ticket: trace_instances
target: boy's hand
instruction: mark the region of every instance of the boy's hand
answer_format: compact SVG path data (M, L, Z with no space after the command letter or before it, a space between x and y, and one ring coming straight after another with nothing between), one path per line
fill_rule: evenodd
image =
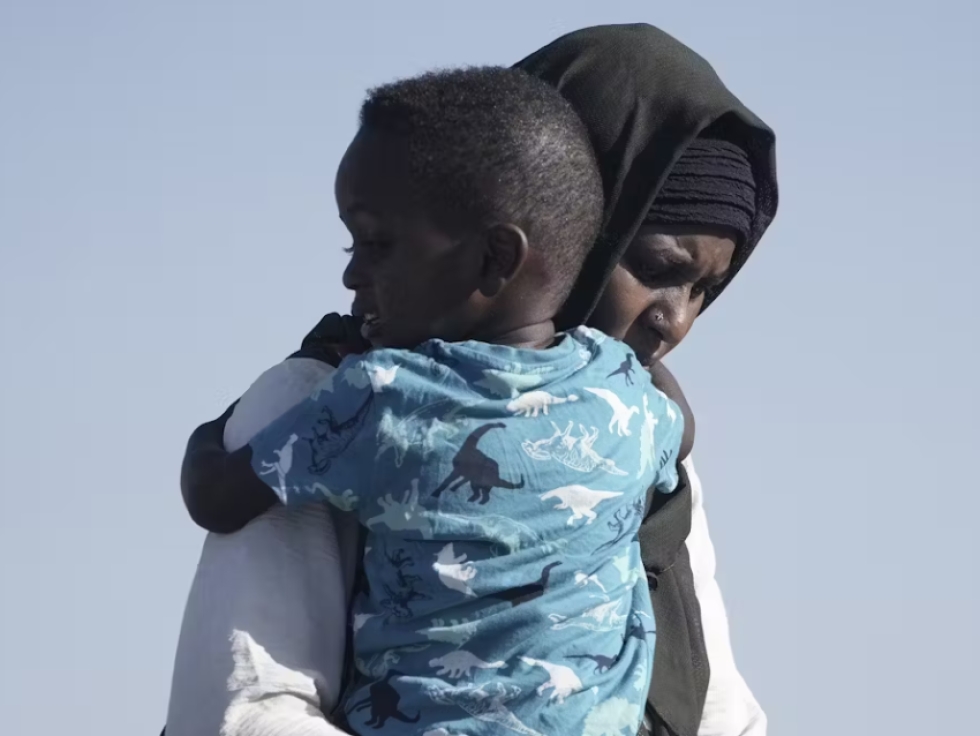
M694 443L695 435L695 421L693 413L680 386L673 375L662 362L658 361L647 367L653 384L679 406L684 417L684 429L679 456L680 461L685 460L690 453Z
M346 355L365 353L371 347L361 334L361 320L352 316L332 313L325 316L304 339L300 350L291 357L314 357L337 367Z
M226 452L223 437L225 425L236 404L232 404L221 417L198 427L189 440L181 471L181 488L185 505L193 521L208 531L220 533L230 533L236 531L253 519L261 515L278 502L278 497L253 471L251 465L251 450L248 445L233 453Z

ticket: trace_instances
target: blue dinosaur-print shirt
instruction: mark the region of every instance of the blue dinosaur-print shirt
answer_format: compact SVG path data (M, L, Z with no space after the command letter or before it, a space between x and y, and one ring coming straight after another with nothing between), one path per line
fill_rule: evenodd
M351 729L360 735L384 728L386 734L604 734L637 733L652 670L655 626L636 536L649 486L672 492L683 421L678 408L655 389L628 346L583 326L563 336L553 348L535 351L471 342L449 344L435 339L411 351L385 349L350 358L306 400L252 439L253 467L287 505L325 498L343 510L354 511L368 530L364 565L369 591L354 602L355 660L359 677L343 703Z

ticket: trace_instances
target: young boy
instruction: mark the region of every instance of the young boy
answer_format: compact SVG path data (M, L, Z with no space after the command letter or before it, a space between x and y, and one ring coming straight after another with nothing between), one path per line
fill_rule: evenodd
M354 604L354 651L359 677L343 703L349 727L356 733L467 734L513 732L527 735L637 731L649 681L653 648L652 611L635 538L648 487L671 491L683 423L677 409L644 378L629 347L584 327L560 336L551 321L568 293L600 226L603 192L587 133L574 112L553 88L517 70L484 68L429 74L376 89L361 109L361 128L340 165L335 189L341 216L354 238L343 283L355 293L353 312L364 320L363 335L375 349L347 359L308 399L286 412L224 463L225 479L187 504L198 523L213 528L219 519L247 520L280 501L288 505L321 498L355 513L368 530L364 567L369 589Z

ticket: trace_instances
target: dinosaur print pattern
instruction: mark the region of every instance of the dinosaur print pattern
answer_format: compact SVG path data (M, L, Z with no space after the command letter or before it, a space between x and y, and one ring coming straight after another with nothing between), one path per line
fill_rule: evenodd
M646 394L642 397L644 421L641 428L640 441L640 466L636 477L641 477L654 468L656 447L655 440L655 431L658 421L655 415L649 410L649 398Z
M644 571L634 556L628 551L612 559L611 563L614 570L618 575L620 584L626 587L631 587L642 578L644 577Z
M291 471L293 456L293 445L300 439L296 433L290 435L286 442L281 449L272 450L278 459L272 463L263 461L262 464L263 470L259 472L259 475L267 475L271 473L276 473L278 484L277 493L282 499L286 494L286 475Z
M548 691L552 691L550 697L560 705L564 703L565 699L582 690L584 684L572 669L563 665L557 665L548 662L527 657L521 657L521 661L527 665L544 669L549 674L549 679L537 688L536 693L540 696Z
M632 736L637 733L641 718L641 703L630 701L622 697L614 697L607 700L599 701L589 713L585 720L582 736Z
M607 521L607 527L615 535L598 548L602 551L612 548L618 548L625 540L634 536L637 532L645 511L645 499L636 498L630 507L617 509L613 514L613 518Z
M380 460L389 452L393 453L395 467L401 468L409 451L417 451L422 459L437 451L459 431L455 423L446 421L447 415L452 407L446 401L433 405L429 405L419 408L403 418L397 419L391 409L387 408L382 412L377 432L378 445L374 460Z
M545 380L544 374L549 371L536 372L523 372L526 370L513 365L510 370L502 370L489 368L482 371L482 376L473 383L475 387L489 392L499 397L516 398L524 392L529 391L538 386Z
M632 353L629 353L617 369L608 374L607 378L612 378L619 375L623 376L627 385L630 386L634 384L632 376L635 370L633 365L634 361L634 357Z
M564 397L557 397L545 391L538 390L525 393L508 403L507 409L514 414L530 418L537 417L539 413L548 416L550 406L578 401L578 396L574 394Z
M521 447L527 455L533 459L541 461L554 460L573 470L584 473L590 473L597 470L618 476L624 476L629 474L618 467L612 459L600 456L593 448L599 433L594 426L588 431L583 425L579 424L580 436L576 437L572 433L574 423L571 419L563 431L552 421L554 432L550 437L539 440L524 440Z
M353 511L356 507L359 499L354 494L352 489L347 489L339 493L334 492L321 482L314 482L305 488L306 492L311 495L320 495L342 511Z
M616 658L603 655L595 655L586 654L582 655L569 655L566 659L575 660L590 660L595 666L592 674L601 674L607 672L616 662Z
M650 486L669 493L676 482L675 462L683 423L675 409L650 385L632 353L619 342L585 329L566 334L551 349L532 351L475 343L429 342L412 351L377 349L361 357L348 357L328 382L252 439L252 468L288 506L321 499L349 513L366 531L364 566L366 584L352 601L354 679L341 704L352 734L464 736L488 732L529 736L564 733L636 731L638 708L651 673L656 629L635 535Z
M630 618L629 613L622 613L621 609L629 602L622 598L595 605L587 609L579 616L569 618L556 613L550 614L549 618L553 623L551 628L557 631L570 628L577 628L595 632L603 632L622 631L624 626L628 625Z
M492 597L508 602L512 606L517 606L534 600L543 596L548 587L552 570L560 565L560 562L556 561L547 565L542 569L541 574L537 581L506 590L500 593L492 594Z
M603 501L623 496L622 492L616 492L593 490L581 485L571 485L552 490L540 496L542 500L557 498L560 502L555 508L559 510L571 509L572 514L568 520L567 525L574 525L576 521L585 518L587 524L591 524L597 517L594 508Z
M398 550L393 554L385 553L388 562L395 572L395 584L385 583L381 586L386 596L380 600L381 607L386 611L386 617L407 618L412 617L413 613L411 606L412 602L430 600L430 596L419 591L418 587L423 579L420 575L407 572L407 568L414 567L414 561L406 555L403 550Z
M477 428L467 438L453 460L453 471L433 492L433 496L437 498L446 490L454 491L467 484L471 486L472 494L469 500L481 504L487 504L490 500L490 492L496 488L511 490L517 490L524 487L523 477L516 483L501 479L499 464L480 450L477 445L481 437L493 429L501 429L507 426L502 423L490 423Z
M446 587L461 593L466 596L472 597L476 595L470 587L468 583L476 577L477 570L473 562L467 562L467 555L463 554L457 557L454 553L454 547L451 542L437 554L437 560L433 565L441 583Z
M388 720L393 718L404 723L418 723L420 719L420 714L416 712L415 716L408 716L399 710L400 695L390 683L391 679L402 674L394 670L390 670L383 679L377 681L370 686L368 696L352 705L350 709L350 714L366 709L370 709L370 719L366 721L365 725L377 729L383 728Z
M309 467L310 472L317 475L323 475L329 470L333 460L345 452L358 435L364 425L373 397L370 393L354 414L343 422L337 422L328 403L323 406L320 417L311 428L313 436L308 439L311 449L312 461Z
M496 682L485 685L467 685L456 688L436 685L429 689L428 694L432 701L440 704L456 706L477 720L492 724L508 731L525 736L543 736L545 735L522 722L508 706L513 701L517 700L522 694L522 690L516 686Z
M428 645L411 645L409 646L392 648L378 654L373 655L367 658L355 657L355 663L359 672L371 681L383 678L391 669L396 669L405 657L414 653L424 651L428 648Z
M501 669L507 665L504 661L489 663L483 661L470 652L463 650L455 650L441 657L433 659L429 662L430 667L439 668L435 675L448 677L452 679L459 679L465 677L470 677L474 669L487 670Z
M356 635L366 623L378 614L364 613L359 613L353 615L352 632Z
M367 371L370 383L374 392L379 393L387 386L393 384L400 366L394 365L387 368L376 366L367 366Z
M595 573L589 574L581 571L575 572L575 582L578 587L586 587L590 585L594 585L601 590L604 596L607 592L606 588Z
M480 625L480 619L470 620L464 619L460 620L456 619L447 621L443 619L432 619L430 628L417 631L431 641L445 643L457 648L462 647L475 636Z
M392 494L377 499L377 503L383 512L366 520L364 525L369 529L379 524L384 524L390 531L397 532L413 531L417 532L425 539L431 539L433 535L432 521L424 513L419 504L419 480L414 478L411 482L411 488L403 493L400 501L396 500Z
M656 634L655 630L647 630L641 621L637 620L632 623L628 629L626 635L627 639L632 638L637 639L642 641L646 641L648 637Z
M602 388L585 388L587 392L594 394L606 402L612 410L613 414L609 424L608 430L611 434L614 430L620 438L632 435L629 426L632 416L639 412L639 408L635 406L628 406L612 391Z

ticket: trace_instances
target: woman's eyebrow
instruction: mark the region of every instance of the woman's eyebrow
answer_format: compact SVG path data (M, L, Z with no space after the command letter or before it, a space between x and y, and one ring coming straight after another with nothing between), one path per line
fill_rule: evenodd
M672 265L683 266L694 262L691 254L674 236L659 233L652 236L635 241L635 245L643 255L656 258Z
M695 260L689 252L681 246L673 244L669 245L665 245L652 249L652 253L661 260L670 265L681 268L686 268L695 265Z
M706 279L712 287L719 285L729 278L730 268L725 268L710 274Z

